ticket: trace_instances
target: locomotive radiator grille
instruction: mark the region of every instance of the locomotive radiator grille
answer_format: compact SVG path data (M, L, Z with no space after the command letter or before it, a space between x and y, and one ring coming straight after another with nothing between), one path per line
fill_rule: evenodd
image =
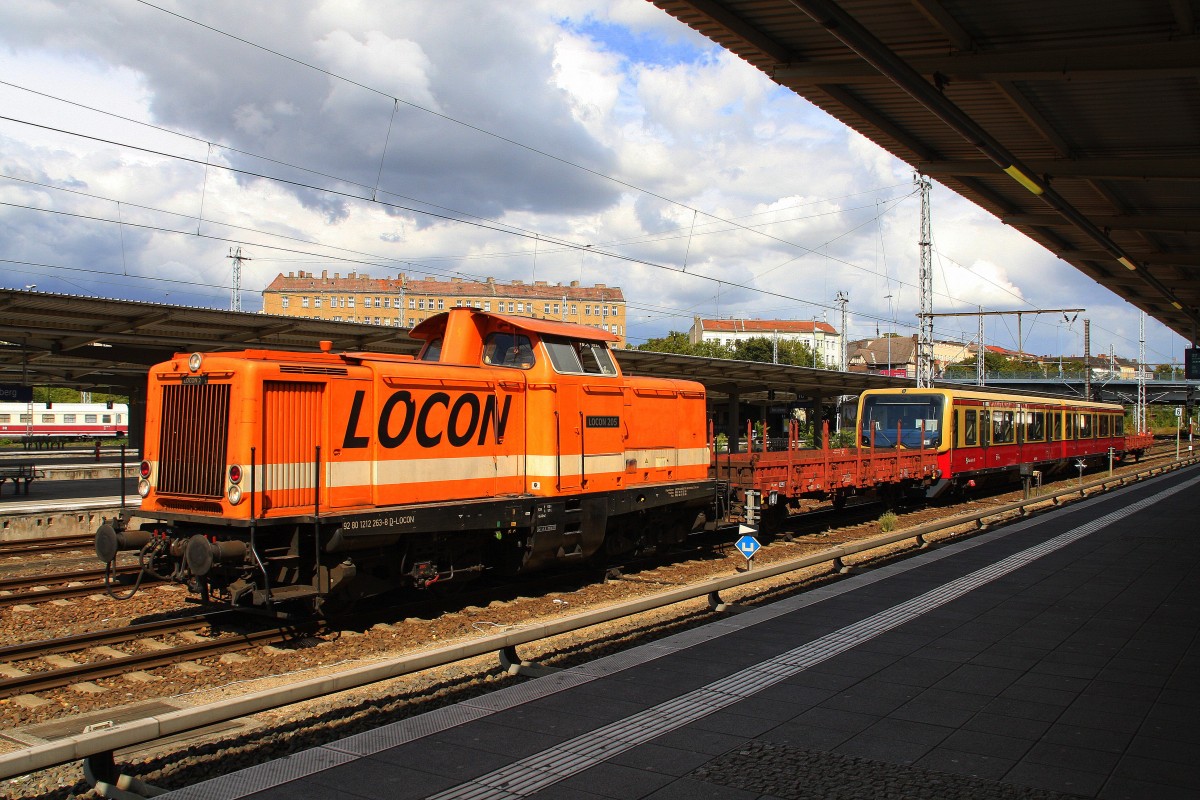
M310 508L316 500L314 465L316 448L320 441L323 383L267 381L264 387L263 437L264 477L261 489L265 492L265 508Z
M159 440L160 446L158 491L163 493L216 498L221 498L223 490L227 448L230 388L229 384L190 384L163 386Z

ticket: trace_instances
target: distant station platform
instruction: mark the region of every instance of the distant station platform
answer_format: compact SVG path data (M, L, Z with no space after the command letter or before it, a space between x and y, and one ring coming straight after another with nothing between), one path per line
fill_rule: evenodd
M911 798L1200 797L1200 542L1195 521L1200 498L1200 470L1190 468L873 570L634 649L165 795L179 799L282 798L617 798Z

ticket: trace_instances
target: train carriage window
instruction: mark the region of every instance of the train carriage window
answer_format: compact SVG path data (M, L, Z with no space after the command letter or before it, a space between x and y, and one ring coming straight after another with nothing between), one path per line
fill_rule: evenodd
M1060 412L1051 412L1051 428L1050 437L1051 441L1061 441L1063 437L1062 416Z
M991 413L987 410L982 410L979 415L979 444L986 448L989 444L989 437L991 421Z
M503 332L489 334L485 342L483 360L485 364L522 369L528 369L536 365L531 340L525 335Z
M55 421L55 414L42 414L41 417L41 422L45 424L53 424Z
M1078 433L1077 438L1082 439L1091 438L1091 415L1087 414L1077 414Z
M0 414L0 423L11 423L11 414Z
M76 423L76 414L64 414L63 420L64 424L72 424Z
M97 424L98 419L96 414L85 414L84 419L84 424Z
M1027 440L1040 442L1045 440L1045 412L1031 412L1031 419L1029 423L1027 435Z
M1099 436L1104 439L1110 435L1109 428L1109 415L1101 415L1099 421Z
M19 419L20 423L28 424L32 424L32 415L28 414L20 414Z
M1124 436L1124 417L1120 415L1114 416L1113 435L1116 436Z
M994 411L992 413L992 444L1008 444L1013 443L1014 438L1013 411Z
M966 409L964 413L963 444L966 446L975 446L977 443L977 412L972 409Z

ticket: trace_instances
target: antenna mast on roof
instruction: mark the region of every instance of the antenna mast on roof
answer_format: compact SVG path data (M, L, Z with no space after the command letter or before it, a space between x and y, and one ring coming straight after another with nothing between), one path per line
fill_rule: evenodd
M232 271L232 290L230 310L238 312L242 311L241 300L240 296L241 292L241 285L242 263L251 259L247 256L243 256L241 246L234 248L230 248L230 252L228 257L232 259L233 264Z

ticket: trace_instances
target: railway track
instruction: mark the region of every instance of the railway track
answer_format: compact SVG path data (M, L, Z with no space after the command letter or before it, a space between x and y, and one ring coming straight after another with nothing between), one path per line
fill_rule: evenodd
M54 600L88 596L107 589L104 582L105 568L44 575L18 577L0 580L0 607L36 602L48 602ZM125 579L137 575L141 568L135 564L116 566L113 571L117 584L123 584Z
M211 639L172 644L161 642L159 638L221 627L221 620L245 622L243 617L227 611L198 616L155 621L112 630L91 632L45 641L24 643L0 648L0 661L7 666L4 676L0 676L0 698L52 690L71 685L259 647L287 642L306 630L273 626L258 630L221 634ZM36 664L38 660L67 653L84 656L98 659L70 665L57 661L49 670L42 668L47 662ZM113 646L134 644L146 647L146 642L155 642L142 652L121 652Z
M13 557L29 554L83 550L92 550L94 546L94 534L83 534L79 535L5 541L0 541L0 558Z

